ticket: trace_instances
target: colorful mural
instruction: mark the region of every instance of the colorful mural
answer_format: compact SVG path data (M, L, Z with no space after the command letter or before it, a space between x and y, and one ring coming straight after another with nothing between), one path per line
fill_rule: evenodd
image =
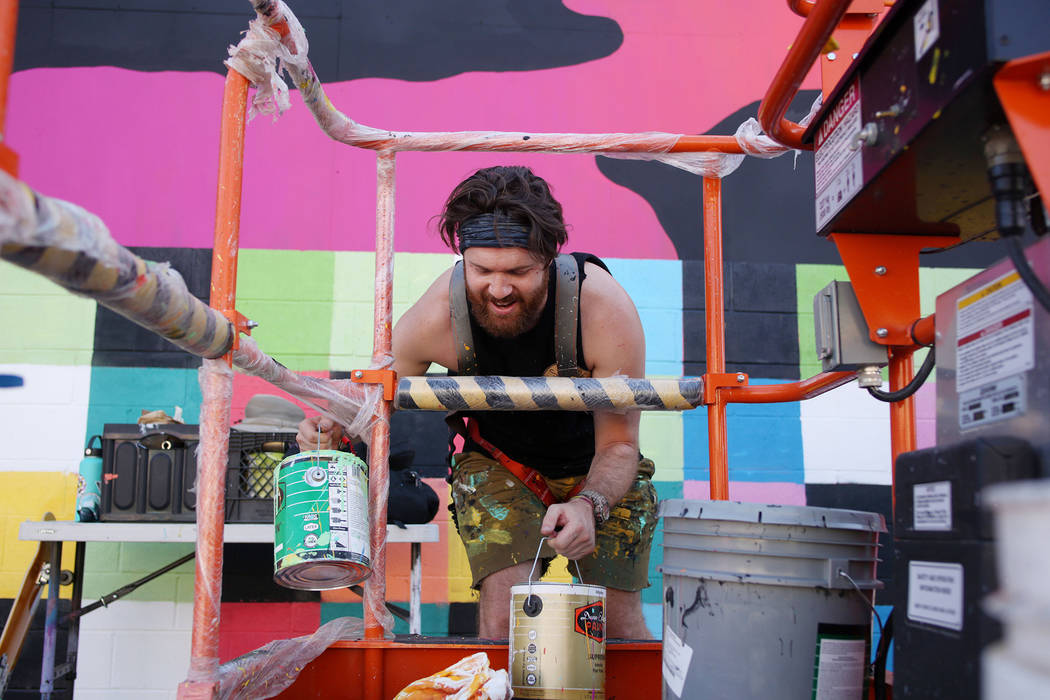
M801 22L782 1L746 0L731 3L516 0L389 1L333 0L292 3L311 39L311 58L333 103L361 124L408 131L487 129L565 132L731 133L755 108ZM80 7L23 1L4 141L21 156L21 178L45 194L73 201L102 217L117 240L148 259L171 261L201 299L208 296L224 56L251 18L249 2L228 0L196 5L160 0L100 0ZM6 263L0 263L0 372L25 376L24 388L0 390L0 514L0 599L13 597L30 556L31 545L17 540L17 524L48 510L72 518L74 476L84 440L108 423L133 422L141 410L181 408L187 423L198 419L200 394L195 375L199 362L113 314ZM368 366L371 350L376 156L328 141L293 92L291 110L278 120L257 117L247 129L237 308L261 324L254 334L263 349L292 369L323 375ZM698 375L705 370L700 178L664 165L583 155L403 154L398 155L394 316L399 316L453 259L437 237L433 220L451 187L477 168L499 163L526 163L547 179L564 206L572 248L601 255L638 305L648 340L648 376ZM728 369L749 372L753 383L779 382L815 374L812 296L831 279L846 279L833 246L814 234L812 157L788 155L772 161L748 160L724 184ZM849 385L806 404L733 406L729 413L730 496L742 500L888 511L890 475L887 409ZM193 571L190 563L83 620L77 698L170 698L188 663ZM319 622L360 608L351 594L291 595L268 581L266 552L228 545L223 595L223 661L273 639L311 632ZM683 414L649 414L643 418L642 451L656 462L659 497L705 498L709 492L705 413L702 409ZM423 632L440 635L471 630L474 615L465 556L444 509L440 511L441 542L424 545ZM182 555L188 546L113 543L88 546L85 598L97 597ZM444 434L438 414L405 414L395 418L394 446L416 451L416 467L444 498ZM924 297L929 301L994 256L978 246L936 256L923 274ZM407 601L408 544L390 547L389 599ZM643 600L652 633L661 634L658 553ZM233 420L239 420L251 395L274 391L258 380L236 377ZM931 443L932 386L919 394L920 440ZM805 114L820 85L814 72L788 115Z

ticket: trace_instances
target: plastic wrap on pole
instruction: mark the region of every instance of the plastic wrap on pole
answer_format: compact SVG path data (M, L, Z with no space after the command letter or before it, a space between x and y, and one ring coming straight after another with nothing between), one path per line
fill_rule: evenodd
M386 537L389 483L390 428L389 419L393 408L390 402L385 401L377 408L384 419L373 426L369 455L369 520L373 575L365 582L364 595L366 638L377 638L380 634L380 627L387 630L394 620L385 606L386 596ZM375 294L373 340L373 360L379 361L392 353L393 268L395 224L396 154L390 151L377 152L376 228L375 247ZM372 677L365 689L365 697L374 697L378 690L377 677Z
M701 378L665 379L638 379L622 377L591 378L481 376L461 377L406 377L399 380L396 397L396 408L404 409L450 411L467 410L517 411L528 410L590 411L601 410L651 410L680 411L693 409L702 403L703 383Z
M382 386L354 383L347 379L336 380L302 375L292 371L259 349L255 341L248 337L241 337L238 349L233 352L233 364L245 373L261 378L311 406L324 415L344 425L346 434L369 442L373 425L380 419L376 409L382 400ZM388 356L379 363L374 363L369 369L383 369L392 365L393 358Z
M90 298L163 337L187 352L209 358L221 357L231 348L234 337L233 326L225 317L191 294L180 274L166 263L146 262L114 241L104 223L95 215L74 204L37 194L23 183L0 171L0 257L46 277L73 293Z
M293 684L304 667L337 641L363 639L363 622L360 618L342 617L330 621L318 628L313 634L290 639L276 640L223 664L219 669L220 685L218 700L252 700L274 697Z
M722 179L734 172L742 163L746 155L767 159L772 159L791 151L797 155L799 151L782 145L763 133L761 127L755 118L748 118L737 128L734 137L744 154L734 154L710 152L694 152L655 154L639 153L625 153L606 154L610 157L621 159L652 160L676 167L706 178ZM819 110L822 103L822 97L818 95L806 117L800 121L800 125L807 126Z
M277 71L286 70L321 127L333 140L362 148L391 151L451 151L458 150L567 153L611 153L666 154L661 160L686 169L715 167L705 163L718 160L721 153L740 154L740 145L732 141L704 146L701 154L670 154L684 135L659 132L590 134L582 133L542 133L486 131L440 132L394 132L357 123L335 108L325 94L319 78L307 58L308 44L301 25L286 5L279 0L256 0L252 3L259 16L251 22L243 42L230 49L227 65L249 78L258 90L253 102L255 111L278 114L288 107L286 88Z
M209 684L218 682L220 609L221 601L225 484L228 459L230 412L233 390L233 372L223 359L205 359L199 371L202 399L200 419L200 441L198 447L196 568L190 665L186 681L191 684Z

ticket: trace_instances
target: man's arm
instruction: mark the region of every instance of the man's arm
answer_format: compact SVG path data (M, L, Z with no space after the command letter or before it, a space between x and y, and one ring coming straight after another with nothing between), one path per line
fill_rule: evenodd
M590 365L593 377L625 376L642 377L645 371L645 339L638 313L629 296L611 276L596 265L588 264L587 275L581 294L580 311L582 324L584 357ZM594 413L595 437L595 454L586 479L585 488L597 491L607 498L611 507L618 503L630 488L637 473L638 461L638 435L640 415L638 411L626 411L621 413L599 412ZM585 499L574 499L566 503L550 506L541 529L544 535L554 535L556 528L561 529L549 542L556 551L571 559L577 559L592 552L595 546L593 509Z

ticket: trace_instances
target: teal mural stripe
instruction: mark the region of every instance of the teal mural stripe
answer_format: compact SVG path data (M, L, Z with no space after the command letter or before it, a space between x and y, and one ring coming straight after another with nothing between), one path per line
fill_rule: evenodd
M649 572L650 586L642 591L642 600L643 604L653 603L662 604L662 575L657 568L662 562L663 522L661 518L658 522L652 546L649 564ZM658 498L663 500L683 497L683 484L680 482L654 481ZM650 624L650 630L654 633L658 632Z
M445 603L423 603L421 607L421 629L423 635L438 636L448 636L448 628L449 605ZM329 603L321 602L321 625L341 617L351 617L363 619L363 603ZM409 626L407 622L395 617L394 634L409 634ZM408 610L409 603L400 601L389 601Z
M101 434L105 423L135 423L142 411L163 410L173 417L176 406L181 406L183 422L187 424L199 423L201 397L197 369L122 367L92 367L87 425L87 435Z

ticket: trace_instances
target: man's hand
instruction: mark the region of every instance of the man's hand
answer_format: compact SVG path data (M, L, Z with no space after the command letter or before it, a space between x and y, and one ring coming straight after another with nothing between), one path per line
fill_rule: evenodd
M541 525L541 534L549 537L548 542L557 553L569 559L579 559L592 553L595 549L595 524L593 510L589 502L581 498L550 506Z
M318 415L304 419L298 426L298 432L295 439L301 450L333 450L339 447L343 434L342 427L329 418Z

